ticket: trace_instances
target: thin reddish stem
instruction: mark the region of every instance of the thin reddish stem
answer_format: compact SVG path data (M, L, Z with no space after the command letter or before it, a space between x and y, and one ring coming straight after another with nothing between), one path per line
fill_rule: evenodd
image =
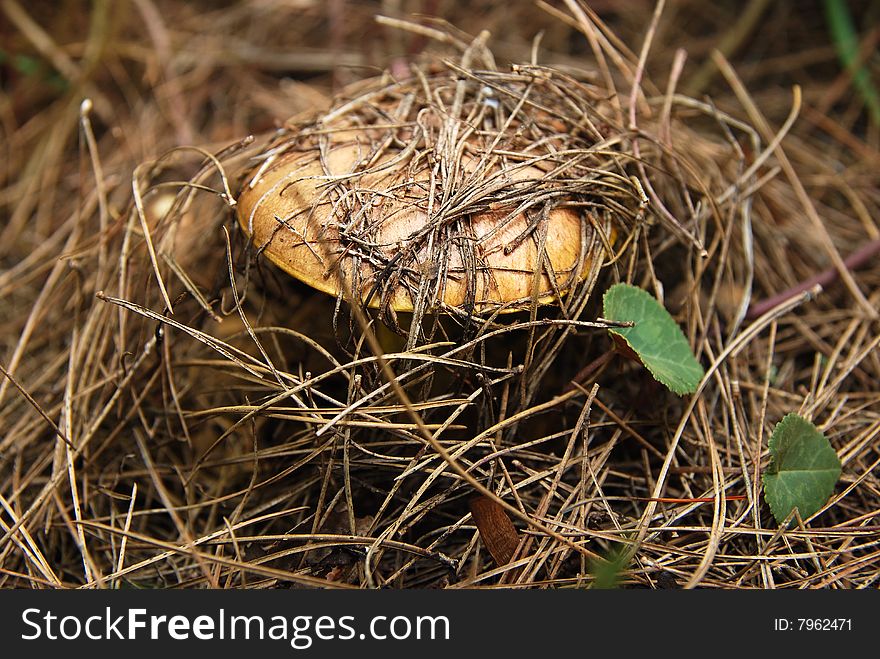
M778 305L810 289L818 284L824 288L836 280L840 275L837 268L832 267L817 274L782 292L753 304L749 309L746 315L747 321L757 318ZM844 265L850 270L855 270L867 264L880 250L880 238L869 242L848 256L844 261Z

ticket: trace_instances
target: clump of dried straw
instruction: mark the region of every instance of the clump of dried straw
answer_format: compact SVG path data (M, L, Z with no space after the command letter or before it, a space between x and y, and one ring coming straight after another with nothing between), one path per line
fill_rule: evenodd
M793 584L824 585L835 562L848 561L848 584L870 583L861 535L832 534L817 547L815 530L777 531L758 497L765 424L800 404L797 354L770 373L778 340L797 341L777 320L804 300L796 298L747 326L753 286L774 276L763 259L756 264L752 234L765 232L776 200L792 198L791 184L776 177L778 139L704 101L676 94L680 60L662 92L644 78L652 30L640 58L618 49L591 17L576 12L566 18L593 44L598 66L591 72L541 65L537 44L527 63L497 65L485 34L474 39L453 30L396 23L443 42L447 50L346 90L328 109L289 121L275 132L209 149L180 148L139 166L130 178L104 178L88 105L79 115L88 164L98 184L86 190L74 219L37 251L65 258L41 270L23 261L0 278L0 291L15 277L49 275L16 329L17 343L0 391L3 584L39 587L152 585L183 586L462 587L492 584L550 587L590 584L590 561L620 543L635 557L621 578L628 584L773 585L762 565L777 550ZM333 211L321 226L356 261L345 286L329 297L287 277L265 259L234 219L240 191L284 157L326 152L342 140L360 144L349 175L322 182ZM608 349L597 292L621 279L649 288L674 311L710 373L694 400L682 400L660 390L635 366L607 365L573 378ZM552 305L534 295L510 304L481 305L477 284L457 304L443 305L442 286L448 280L479 281L488 271L470 222L480 213L496 212L503 225L520 215L528 220L506 248L528 243L544 254L547 217L560 206L578 214L583 245L574 273L554 288ZM376 240L375 190L363 178L392 167L402 172L381 194L424 195L426 222L403 252ZM469 505L476 490L516 523L515 548L501 560L487 555ZM816 361L809 411L841 410L866 393L847 395L844 380ZM846 332L857 348L831 351L842 372L870 381L878 366L866 358L876 344L855 322ZM855 450L874 435L852 428L844 413L831 439L845 452L850 486L871 474ZM862 517L835 499L823 518L827 527L856 528ZM412 318L403 322L391 303L401 286L412 303ZM405 343L375 336L385 325L405 335ZM540 258L533 275L556 281ZM533 168L525 179L497 174Z

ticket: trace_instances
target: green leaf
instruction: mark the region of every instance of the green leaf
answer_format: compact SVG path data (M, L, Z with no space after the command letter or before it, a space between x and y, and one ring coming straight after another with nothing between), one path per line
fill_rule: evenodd
M606 319L617 321L634 321L634 327L609 329L611 333L621 337L637 355L653 377L675 393L681 395L694 392L705 372L693 354L684 333L663 306L645 290L623 283L612 286L603 296L603 314Z
M858 65L860 45L860 39L856 31L853 19L846 0L825 0L826 20L839 58L843 64L851 73L852 84L862 97L875 124L880 125L880 94L873 83L869 69L862 65Z
M824 435L812 423L800 416L792 413L787 415L777 424L769 441L771 461L763 476L765 498L776 521L781 525L796 507L802 519L807 519L815 513L827 502L841 473L841 464L837 454Z
M618 588L622 573L627 568L628 562L625 548L622 546L612 548L604 558L595 558L590 561L589 572L593 575L594 579L590 587L592 589L614 589Z

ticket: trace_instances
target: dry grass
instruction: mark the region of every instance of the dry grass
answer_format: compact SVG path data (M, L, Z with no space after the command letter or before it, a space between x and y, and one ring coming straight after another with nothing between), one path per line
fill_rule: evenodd
M595 578L595 559L623 549L631 558L619 576L628 587L859 588L877 587L880 432L880 271L876 257L828 284L814 300L794 297L761 311L760 301L803 283L879 237L878 134L848 90L817 24L753 1L751 13L683 1L670 3L655 25L650 3L634 3L625 16L595 2L610 27L574 1L507 11L491 3L473 5L471 18L433 3L384 3L384 11L436 11L470 32L491 28L495 67L461 60L473 37L431 20L421 32L374 22L369 3L259 2L221 10L158 0L106 4L53 25L50 9L5 1L4 44L44 65L30 73L7 63L0 109L7 166L2 173L0 249L0 581L4 587L588 587ZM567 295L565 311L533 307L519 316L478 318L463 341L441 324L432 338L417 334L397 352L379 349L375 317L294 282L252 252L234 220L231 202L251 157L274 137L268 131L291 115L340 106L352 94L339 85L374 74L390 61L395 72L432 63L434 75L494 84L521 95L508 64L529 76L534 59L557 80L605 99L585 113L602 125L602 142L577 144L585 170L622 183L606 210L622 231L617 254ZM708 373L697 396L679 400L632 364L602 360L610 345L598 319L600 291L618 280L631 281L660 297L681 323ZM793 410L822 427L841 458L844 474L829 504L813 518L782 531L770 515L759 490L774 422ZM511 556L489 555L471 516L475 490L504 506L519 541ZM755 40L756 23L788 41ZM686 65L677 47L715 68ZM593 199L597 192L573 187L566 198ZM570 106L559 113L569 128L579 121ZM733 62L707 56L718 43ZM539 47L530 42L537 27L547 28Z

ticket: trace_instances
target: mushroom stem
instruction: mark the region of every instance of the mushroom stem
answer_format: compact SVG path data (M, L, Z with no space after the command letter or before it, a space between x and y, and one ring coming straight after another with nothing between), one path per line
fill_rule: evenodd
M377 319L374 324L376 337L383 351L383 354L395 353L402 352L405 348L405 338L391 330L381 319Z

